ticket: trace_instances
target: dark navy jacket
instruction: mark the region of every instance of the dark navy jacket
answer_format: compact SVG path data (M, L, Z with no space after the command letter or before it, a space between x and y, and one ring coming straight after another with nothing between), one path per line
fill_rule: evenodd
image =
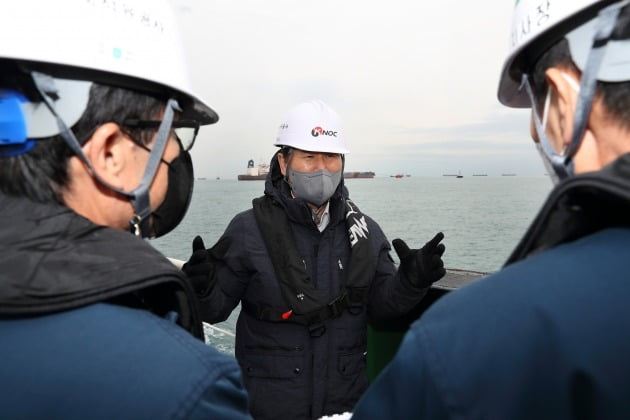
M246 393L242 384L240 370L234 359L203 344L201 323L193 293L181 273L145 241L126 233L94 225L63 206L38 204L0 194L0 346L2 357L0 365L0 418L85 419L249 418Z
M389 252L390 246L385 236L377 224L366 215L375 269L367 307L355 314L345 311L337 318L325 321L325 331L320 337L312 337L305 325L263 321L242 309L238 318L236 334L236 355L242 369L246 386L249 392L251 411L255 418L266 419L287 418L302 419L349 411L367 386L366 363L366 339L368 318L381 319L392 318L405 313L422 299L425 290L413 288L406 279L399 276ZM231 245L218 268L218 285L210 296L201 303L205 321L214 322L225 320L241 300L253 304L265 304L277 307L286 306L269 256L252 210L248 210L233 217L223 236L231 239ZM331 222L321 234L312 219L310 210L302 199L290 199L288 186L281 177L277 161L274 155L264 193L271 196L283 206L288 217L298 251L304 260L307 272L317 289L326 301L331 301L340 295L345 283L351 253L344 211L344 200L348 193L341 184L330 202Z
M449 294L438 301L412 326L394 359L357 404L353 419L405 418L454 419L627 419L630 412L630 279L628 273L630 250L630 193L630 156L625 156L603 171L577 176L559 185L551 194L542 210L504 269L485 279Z

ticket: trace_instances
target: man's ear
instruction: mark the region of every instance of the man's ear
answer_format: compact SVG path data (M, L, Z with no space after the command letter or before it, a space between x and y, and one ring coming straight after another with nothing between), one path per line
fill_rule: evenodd
M278 162L281 172L283 176L286 176L286 163L287 163L284 157L283 153L278 153L277 156Z
M113 123L107 123L100 126L88 140L82 148L84 153L91 163L94 170L99 177L112 186L123 189L125 188L123 174L125 169L129 162L129 155L131 143L127 140L117 124Z
M563 143L565 147L569 144L573 132L574 116L579 95L575 85L580 83L580 77L575 71L568 69L562 69L555 67L551 67L545 72L550 89L554 89L554 101L556 106L558 122L558 126L561 132ZM568 78L572 79L573 83Z

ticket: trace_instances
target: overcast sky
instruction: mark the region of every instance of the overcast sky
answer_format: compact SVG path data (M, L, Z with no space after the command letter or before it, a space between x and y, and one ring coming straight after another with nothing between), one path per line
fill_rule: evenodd
M383 1L361 0L171 0L183 29L194 89L221 115L216 125L203 128L193 152L196 174L204 177L230 179L243 172L249 159L269 161L276 149L273 145L278 127L287 111L297 103L316 98L322 99L335 109L343 120L350 153L345 164L348 170L374 171L378 177L401 173L417 176L436 176L461 170L463 174L485 173L491 176L506 173L540 176L545 172L529 136L529 112L502 107L496 98L499 73L507 50L513 0L393 0Z

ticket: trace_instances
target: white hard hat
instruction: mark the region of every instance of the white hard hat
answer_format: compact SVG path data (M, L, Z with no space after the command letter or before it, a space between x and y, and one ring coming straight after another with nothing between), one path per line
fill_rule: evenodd
M74 124L85 108L90 81L175 97L183 110L183 118L197 119L201 124L210 124L218 121L218 116L206 103L193 93L189 79L185 53L172 11L167 1L153 0L100 1L92 0L66 0L62 1L21 0L2 3L0 10L3 20L0 30L0 59L14 60L26 68L53 76L60 98L57 108L60 115L70 127ZM45 124L43 114L49 113L43 104L38 116L32 117ZM84 81L72 88L71 80Z
M298 105L290 110L280 126L274 146L288 146L307 151L345 154L349 152L346 146L345 139L340 117L336 112L321 100L313 100Z
M518 108L531 107L529 96L524 90L519 90L523 73L529 71L539 56L555 42L564 37L568 39L572 58L578 69L583 70L593 43L595 18L599 10L615 1L571 0L542 1L536 0L518 0L514 10L510 41L510 50L502 69L498 92L499 101L505 105ZM617 57L627 61L628 54L627 45L623 47L626 54L617 54L607 51L606 57L599 68L603 71L612 68L611 64ZM607 80L602 73L598 73L598 80ZM611 42L610 45L617 44L617 48L626 42ZM626 63L624 74L628 75Z

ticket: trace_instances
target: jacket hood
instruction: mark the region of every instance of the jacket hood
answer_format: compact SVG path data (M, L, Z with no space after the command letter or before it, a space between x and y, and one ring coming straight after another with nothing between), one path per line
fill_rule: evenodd
M277 158L280 151L278 150L273 156L270 163L270 169L265 181L265 189L264 193L272 198L284 207L289 219L299 223L312 223L311 211L304 199L298 197L293 198L291 194L291 189L289 185L282 174ZM331 223L337 223L345 220L344 208L344 201L349 198L349 193L345 185L343 174L338 186L330 200Z
M0 194L1 207L0 215L3 225L0 231L0 314L11 315L41 314L65 310L134 293L140 290L147 290L159 285L168 287L169 293L163 290L160 299L183 292L192 297L192 292L183 274L147 242L126 232L96 225L62 205L36 203L29 200ZM156 306L171 306L169 303L155 301Z

